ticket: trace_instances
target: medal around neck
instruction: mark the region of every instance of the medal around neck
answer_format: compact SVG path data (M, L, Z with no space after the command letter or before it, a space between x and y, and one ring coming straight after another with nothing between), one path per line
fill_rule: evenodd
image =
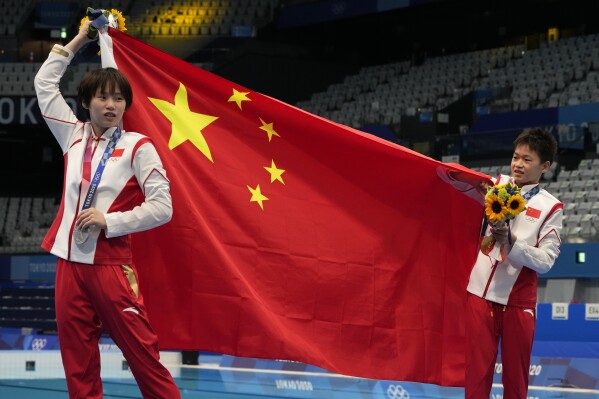
M95 172L89 186L81 211L83 211L90 208L97 191L98 186L107 163L106 161L110 158L118 140L121 136L121 128L117 127L113 134L102 155L102 159ZM78 245L82 244L89 238L89 228L83 229L75 228L73 231L73 238Z
M75 241L78 245L80 245L86 242L89 236L89 228L82 229L78 228L75 228L73 232L73 237Z

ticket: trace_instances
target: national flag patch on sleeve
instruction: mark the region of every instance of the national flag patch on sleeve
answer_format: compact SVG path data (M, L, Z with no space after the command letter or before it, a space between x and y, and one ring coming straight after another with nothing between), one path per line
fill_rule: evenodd
M528 207L526 211L526 216L529 216L536 219L540 218L541 212L540 210L530 207Z

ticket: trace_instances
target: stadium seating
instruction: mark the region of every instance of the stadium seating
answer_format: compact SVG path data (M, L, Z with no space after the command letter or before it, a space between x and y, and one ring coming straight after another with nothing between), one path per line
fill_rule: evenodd
M310 100L298 102L297 106L335 121L357 127L372 122L397 124L403 115L413 115L419 112L441 110L451 103L473 90L506 88L507 96L496 96L487 105L492 111L512 111L580 104L599 101L599 52L598 47L599 35L586 35L543 44L538 50L525 50L523 45L504 47L427 59L422 65L412 65L407 61L365 68L359 74L346 77L342 83L332 83L325 92L315 93Z
M57 212L59 206L54 198L28 197L0 197L0 254L25 254L44 253L40 246L41 242L52 222Z
M149 2L137 2L133 4L131 11L132 16L128 26L128 30L130 34L144 38L168 37L172 38L202 35L203 36L232 36L232 26L252 26L261 25L266 19L270 18L271 12L276 2L269 0L252 0L246 1L220 0L203 1L197 0L157 0Z
M416 66L407 61L363 68L358 75L346 77L343 83L331 85L325 93L315 93L310 100L297 103L298 107L345 124L355 127L374 122L392 124L398 124L402 115L413 115L417 112L439 110L444 108L472 90L480 77L485 76L494 68L504 68L511 59L522 56L523 46L508 46L500 48L427 59L422 65ZM336 97L338 101L329 101ZM342 92L344 96L335 95Z

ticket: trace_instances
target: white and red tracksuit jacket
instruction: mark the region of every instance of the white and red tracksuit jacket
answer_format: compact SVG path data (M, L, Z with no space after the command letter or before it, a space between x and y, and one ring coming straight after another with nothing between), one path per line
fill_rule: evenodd
M113 153L106 166L91 206L104 213L107 225L105 230L91 229L89 239L80 245L75 242L72 235L76 219L87 193L80 191L82 179L83 159L87 143L92 135L92 126L77 119L59 91L59 82L74 54L64 46L56 45L38 72L34 81L41 113L64 153L64 183L61 203L57 216L42 243L42 248L63 259L75 262L91 264L130 264L132 260L129 234L149 229L167 223L172 217L172 202L170 194L170 185L158 153L149 138L138 133L123 131ZM110 128L104 133L93 154L91 165L92 176L112 135L117 128Z
M506 305L524 307L535 307L537 302L537 287L538 273L545 273L550 270L559 254L561 242L560 234L562 226L563 210L563 204L542 188L538 194L534 195L526 204L527 210L516 216L510 223L511 231L517 238L510 250L508 245L504 247L506 255L505 261L499 262L479 251L478 258L471 272L467 289L470 293L493 302ZM499 176L496 184L504 184L511 180L509 176ZM525 194L537 185L536 184L521 187L521 193ZM485 235L491 235L489 227Z

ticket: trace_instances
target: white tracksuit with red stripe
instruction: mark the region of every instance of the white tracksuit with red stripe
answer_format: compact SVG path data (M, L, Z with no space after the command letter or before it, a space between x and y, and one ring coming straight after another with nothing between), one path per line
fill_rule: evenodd
M526 203L527 209L509 222L512 233L517 238L512 247L505 245L504 250L506 257L504 261L498 261L480 252L470 275L468 286L467 341L466 399L489 398L499 343L501 338L502 367L504 391L503 399L527 398L528 377L536 317L538 273L545 273L550 270L559 254L563 212L563 204L546 191L542 189ZM496 184L504 184L511 180L509 176L499 176ZM520 188L523 195L538 185L533 184ZM491 235L489 227L485 235Z
M76 244L72 236L75 221L86 194L80 192L82 176L82 162L87 142L92 135L92 126L77 119L58 90L58 83L73 56L65 47L55 46L60 50L67 52L69 57L53 51L36 77L35 82L39 105L43 116L64 153L65 169L62 203L57 217L43 242L42 247L56 256L70 261L92 264L115 264L132 263L128 234L153 228L170 220L172 209L169 184L159 156L149 138L137 133L123 131L115 149L120 155L109 160L103 174L92 206L105 214L107 225L105 233L92 229L89 239L82 245ZM96 170L103 153L115 129L111 127L102 137L92 159L92 171Z
M56 218L42 244L43 248L58 257L56 284L56 311L62 357L71 398L102 398L98 341L104 326L121 349L139 385L144 397L179 397L179 393L168 371L160 364L156 336L150 326L141 295L136 290L135 268L133 264L129 234L149 229L167 223L172 215L170 185L158 154L150 139L138 133L123 131L111 158L107 162L93 202L91 206L104 214L107 225L106 230L91 229L88 241L78 245L73 238L74 225L87 193L81 192L84 154L88 140L93 140L92 125L78 120L61 95L58 85L74 54L63 46L56 45L34 79L40 111L64 153L64 184L61 204ZM95 172L106 147L116 128L110 128L91 145L95 147L90 171Z

